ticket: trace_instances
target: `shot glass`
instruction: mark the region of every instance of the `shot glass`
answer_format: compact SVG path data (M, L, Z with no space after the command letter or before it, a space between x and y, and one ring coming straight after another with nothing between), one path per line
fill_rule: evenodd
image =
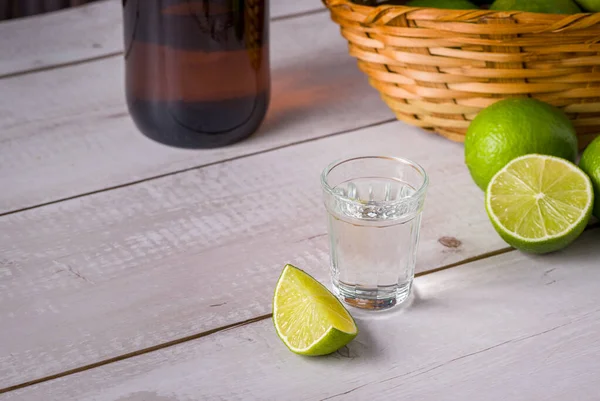
M401 304L409 297L413 282L422 212L428 186L428 176L422 167L409 160L395 157L365 156L334 162L323 171L321 178L325 206L328 213L331 273L333 290L340 299L351 306L373 310L382 310Z

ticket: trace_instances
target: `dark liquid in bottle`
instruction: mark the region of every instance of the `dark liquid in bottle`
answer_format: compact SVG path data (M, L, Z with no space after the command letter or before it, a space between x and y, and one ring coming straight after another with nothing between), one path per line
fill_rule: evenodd
M268 46L268 0L123 0L125 35L126 91L129 110L138 128L147 136L161 143L185 148L209 148L227 145L247 137L256 130L264 118L269 103L270 81Z

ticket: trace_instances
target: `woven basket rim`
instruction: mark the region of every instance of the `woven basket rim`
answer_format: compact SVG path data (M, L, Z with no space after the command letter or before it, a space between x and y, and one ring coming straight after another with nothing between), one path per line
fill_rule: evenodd
M520 16L530 20L536 19L536 25L551 25L562 28L554 30L567 30L577 21L577 29L580 29L582 20L586 20L586 25L590 26L600 23L600 12L593 13L587 12L572 14L561 14L537 13L518 11L500 11L479 9L467 10L455 10L426 7L415 7L404 5L396 5L382 4L374 6L358 4L350 0L322 0L323 4L331 10L340 7L352 9L367 16L365 24L377 22L382 25L382 19L386 14L393 13L397 16L405 15L410 19L426 19L434 21L447 21L476 22L488 19L505 19ZM385 20L389 21L395 18L388 15Z

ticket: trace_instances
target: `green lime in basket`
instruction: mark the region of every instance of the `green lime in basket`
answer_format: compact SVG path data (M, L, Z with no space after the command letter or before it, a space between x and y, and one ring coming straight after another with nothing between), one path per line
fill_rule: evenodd
M479 7L467 0L412 0L406 3L407 6L416 7L424 7L444 9L464 10L473 9L479 9Z
M594 215L598 218L600 218L600 137L597 137L585 150L580 161L579 166L590 178L594 188L595 198Z
M573 0L496 0L490 7L491 10L502 11L519 11L537 13L564 14L573 14L582 12L578 5Z
M537 153L560 157L574 162L577 156L578 148L578 143L574 127L570 121L563 112L553 106L531 98L508 98L500 101L486 108L479 113L469 126L465 139L465 161L474 180L481 189L485 190L492 177L509 162L515 158L526 154Z
M278 335L288 348L294 353L312 356L330 354L347 344L356 337L358 330L353 318L337 298L315 279L300 269L288 264L284 268L276 286L273 302L273 320Z
M492 179L487 189L485 198L487 213L495 229L508 244L523 251L535 253L546 253L559 250L569 245L582 233L589 221L592 210L594 197L592 185L589 177L575 165L563 159L545 155L532 154L516 158L499 171Z
M576 0L579 5L585 10L591 12L600 12L600 0Z

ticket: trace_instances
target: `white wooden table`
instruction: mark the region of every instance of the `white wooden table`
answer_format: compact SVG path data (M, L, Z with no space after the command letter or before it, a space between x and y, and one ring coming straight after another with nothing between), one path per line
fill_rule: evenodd
M205 151L176 150L152 143L136 131L124 104L120 1L109 0L77 9L0 24L0 401L26 400L167 401L208 400L600 400L600 229L590 228L575 245L563 252L543 257L528 256L505 246L486 219L480 190L473 184L463 163L462 146L395 121L346 52L346 45L318 0L274 0L272 28L273 101L265 125L251 139L230 147ZM400 155L419 161L431 175L431 187L425 210L414 305L387 318L358 319L360 334L352 344L329 357L308 359L291 354L276 337L270 318L272 290L284 263L296 264L326 282L328 273L326 229L318 178L321 168L334 158L367 153Z

